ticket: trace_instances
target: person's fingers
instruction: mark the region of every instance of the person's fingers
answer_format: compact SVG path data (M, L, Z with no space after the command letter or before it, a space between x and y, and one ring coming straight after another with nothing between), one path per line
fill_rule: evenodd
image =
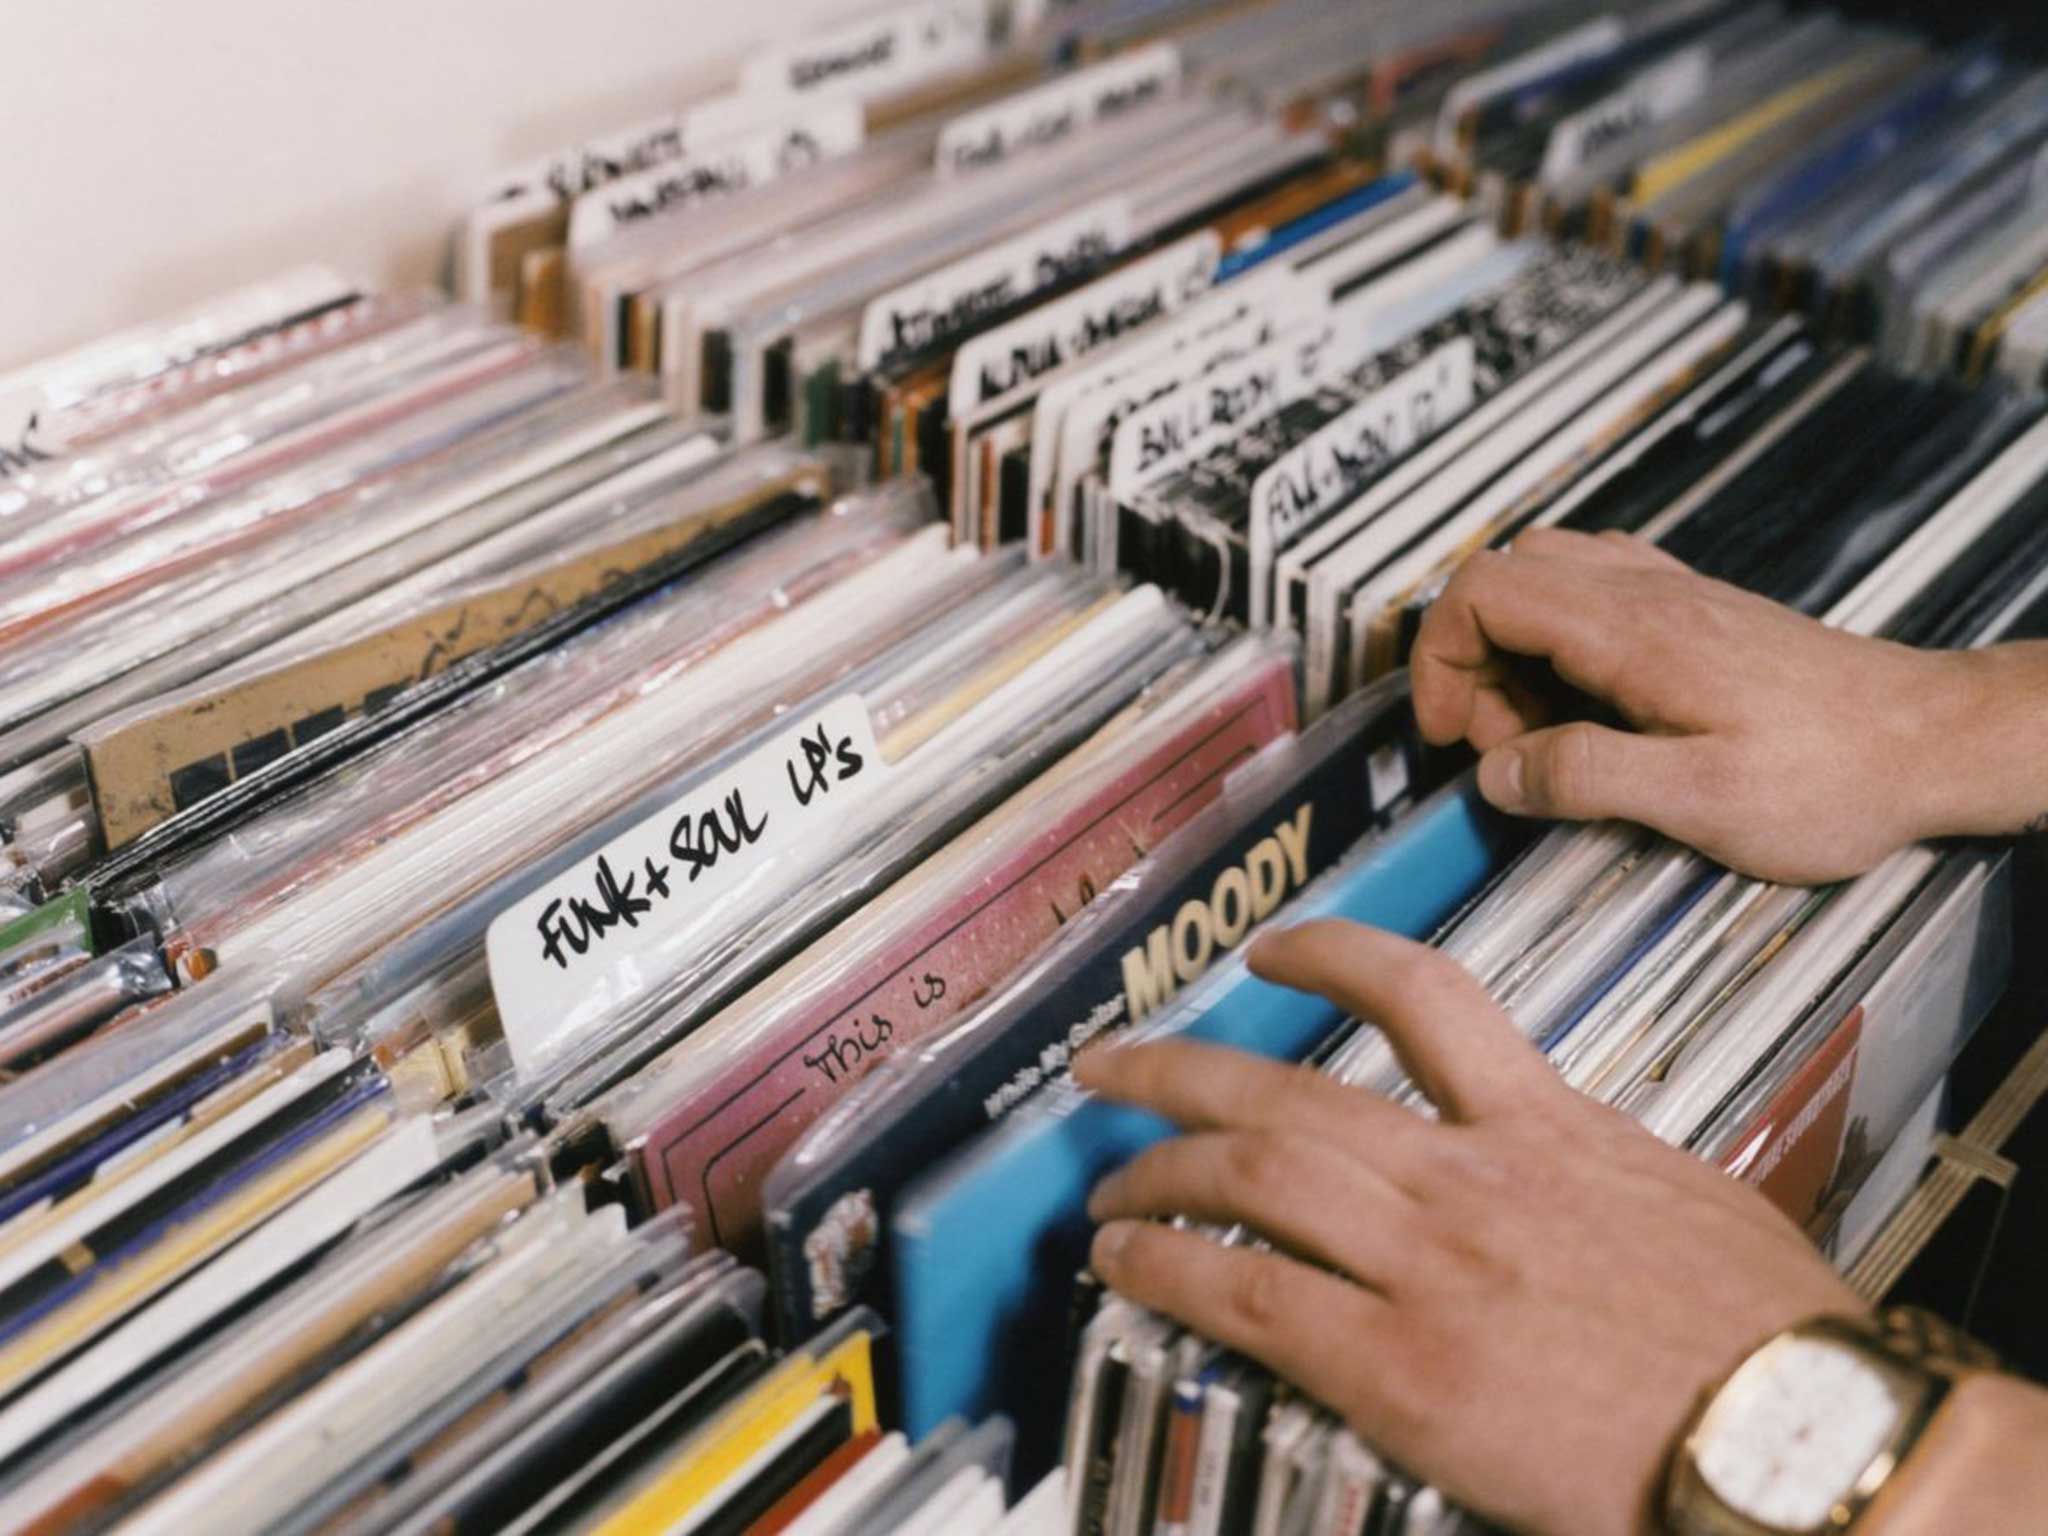
M1338 1144L1306 1135L1270 1132L1228 1132L1183 1136L1156 1145L1096 1186L1087 1210L1095 1221L1182 1215L1222 1226L1243 1224L1298 1257L1352 1276L1381 1290L1389 1289L1414 1246L1415 1203L1382 1172L1352 1153L1361 1150L1370 1157L1371 1142Z
M1311 1069L1279 1063L1241 1051L1189 1041L1171 1040L1087 1051L1077 1059L1073 1076L1082 1087L1116 1101L1151 1109L1188 1131L1285 1131L1333 1142L1365 1137L1384 1155L1389 1171L1407 1168L1431 1130L1425 1119L1387 1100L1347 1086Z
M1512 678L1504 668L1501 676L1475 688L1465 736L1475 750L1483 753L1493 746L1543 727L1551 722L1552 712L1547 701Z
M1224 1246L1195 1233L1143 1222L1117 1221L1098 1232L1090 1258L1095 1272L1115 1292L1172 1318L1205 1337L1250 1357L1336 1411L1353 1416L1370 1405L1379 1380L1369 1363L1385 1356L1379 1345L1393 1324L1393 1308L1384 1298L1363 1287L1276 1253Z
M1480 760L1478 782L1482 795L1498 808L1516 814L1570 820L1624 819L1672 832L1674 812L1700 804L1701 759L1714 748L1699 738L1647 735L1585 722L1573 722L1528 733L1491 748Z
M1440 745L1465 738L1471 727L1477 690L1490 679L1502 653L1546 659L1564 681L1603 700L1614 701L1615 684L1633 652L1641 604L1628 601L1614 565L1598 560L1549 560L1485 551L1464 562L1424 614L1411 655L1411 684L1418 725L1426 740Z
M1322 919L1271 932L1256 941L1246 959L1261 978L1321 995L1348 1012L1380 1026L1406 1071L1447 1119L1468 1121L1565 1092L1555 1072L1490 999L1483 986L1452 958L1424 944L1350 922Z

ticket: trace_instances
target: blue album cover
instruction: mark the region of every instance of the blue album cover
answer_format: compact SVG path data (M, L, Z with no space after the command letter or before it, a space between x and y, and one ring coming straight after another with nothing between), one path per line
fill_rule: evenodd
M1886 159L1898 155L1900 146L1952 115L1959 115L2006 78L1995 50L1978 49L1934 74L1932 79L1918 78L1875 108L1849 130L1776 173L1732 209L1723 235L1719 278L1730 291L1740 291L1759 243Z

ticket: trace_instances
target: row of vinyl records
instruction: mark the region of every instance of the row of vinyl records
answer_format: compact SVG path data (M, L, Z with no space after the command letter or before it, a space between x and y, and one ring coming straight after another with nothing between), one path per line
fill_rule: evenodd
M2048 632L2048 409L2016 380L1897 367L1845 303L1783 314L1740 262L1703 279L1691 238L1619 249L1503 230L1499 124L1560 122L1690 47L1734 60L1843 23L1739 6L1343 8L1275 5L1074 12L1124 47L1009 98L911 111L846 156L662 204L602 248L639 275L567 310L636 330L672 300L709 326L653 357L662 384L465 307L297 272L9 379L23 428L0 489L0 987L0 1526L29 1530L245 1530L968 1531L1426 1532L1463 1519L1251 1369L1081 1286L1088 1184L1162 1130L1062 1081L1090 1042L1160 1032L1223 1040L1413 1099L1372 1028L1254 980L1232 956L1258 924L1337 914L1436 939L1479 975L1574 1083L1768 1191L1846 1257L1869 1221L1852 1205L2002 983L2011 874L1995 851L1915 848L1851 885L1809 892L1740 879L1633 828L1534 829L1499 818L1412 732L1400 664L1420 606L1464 553L1511 538L1619 530L1852 631L1947 647ZM1844 57L1888 60L1887 92L1764 74L1833 114L1742 137L1751 178L1862 136L1943 82L1984 78L1924 122L1923 194L1871 199L1868 161L1800 183L1880 261L1977 198L2031 143L2020 67L1852 28ZM548 216L489 280L596 284L563 178L491 206ZM888 26L898 50L827 38L797 75L846 73L939 33ZM2018 251L2026 229L1978 221L1967 256ZM1762 108L1716 94L1707 139ZM1715 181L1721 249L1742 187ZM882 97L820 99L879 123ZM997 147L935 169L943 144Z
M1414 171L1473 194L1508 234L1539 226L1773 302L1798 304L1903 366L2040 384L2048 333L2039 158L2048 96L2041 73L1988 41L1945 53L1900 30L1772 3L1522 4L1475 0L1423 8L1276 1L1255 5L1078 7L1073 26L1126 45L1099 62L1046 79L1044 42L1018 41L909 86L878 79L870 96L734 95L561 152L508 177L462 222L454 262L462 294L579 341L601 369L653 373L681 412L728 411L742 440L788 425L811 440L880 438L885 460L956 473L1000 393L1005 398L1132 305L1175 305L1186 288L1328 237L1371 170ZM1130 274L1121 310L1074 300L1057 326L962 350L966 335L1168 249L1179 258ZM1373 269L1339 262L1324 271L1335 303ZM1028 515L1043 516L1043 462Z

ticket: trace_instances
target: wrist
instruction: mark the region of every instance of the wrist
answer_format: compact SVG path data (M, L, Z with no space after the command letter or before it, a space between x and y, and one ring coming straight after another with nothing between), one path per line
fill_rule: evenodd
M2048 758L2048 644L2033 643L1954 652L1907 652L1913 683L1900 693L1898 721L1904 740L1892 766L1897 803L1907 810L1911 840L1954 836L2003 837L2048 826L2048 774L2040 767Z
M2013 1530L2015 1511L2038 1511L2048 1500L2048 1472L2039 1457L2018 1453L2020 1447L2041 1444L2048 1436L2048 1393L2010 1376L1981 1371L1959 1379L1924 1434L1856 1528L1856 1536L1932 1536L1936 1532Z

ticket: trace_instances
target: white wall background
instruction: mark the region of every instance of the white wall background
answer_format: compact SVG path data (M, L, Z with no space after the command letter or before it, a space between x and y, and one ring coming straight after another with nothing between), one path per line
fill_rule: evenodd
M453 217L496 172L723 85L744 49L821 19L875 8L854 0L54 0L0 0L0 121L11 150L0 222L0 371L306 260L323 260L376 285L438 281Z

